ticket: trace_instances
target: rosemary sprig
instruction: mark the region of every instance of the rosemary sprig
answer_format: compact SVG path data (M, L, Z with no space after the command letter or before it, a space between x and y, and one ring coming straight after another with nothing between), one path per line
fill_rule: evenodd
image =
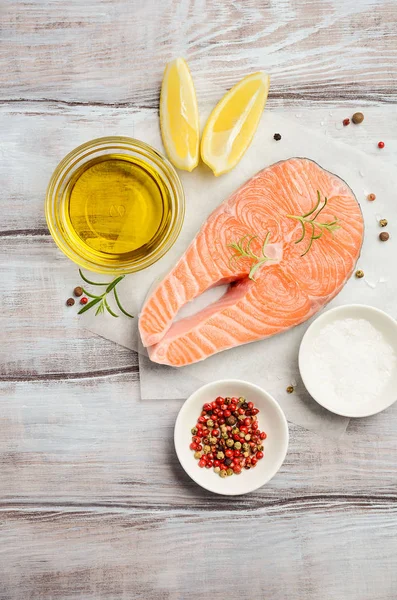
M307 232L306 228L307 226L311 228L311 235L308 247L302 255L302 257L306 255L312 247L313 241L321 238L325 230L329 231L332 235L335 230L340 228L337 217L334 217L334 221L322 223L316 220L328 203L328 198L325 196L323 205L320 208L321 200L321 195L319 190L317 190L317 202L313 209L301 216L291 215L285 215L289 218L299 221L302 227L302 233L298 240L295 241L295 245L303 241ZM315 232L317 227L317 233Z
M82 288L85 295L93 299L81 309L78 314L82 314L87 311L96 306L95 316L102 314L105 310L114 317L118 319L119 315L114 312L110 306L107 299L108 294L112 292L118 307L123 314L130 318L134 318L134 316L129 313L122 307L116 289L116 287L120 281L124 279L124 275L119 276L109 283L107 282L94 282L90 280L82 273L81 269L79 269L79 273L84 282L96 286L107 286L102 295L97 295Z
M227 245L231 248L236 251L230 258L230 263L240 258L248 258L256 261L251 268L248 277L255 282L254 276L256 272L266 261L271 260L265 253L265 250L270 238L270 232L268 232L262 245L261 252L261 256L259 256L251 250L251 245L254 239L258 239L256 235L251 237L247 235L242 238L237 242L235 242Z

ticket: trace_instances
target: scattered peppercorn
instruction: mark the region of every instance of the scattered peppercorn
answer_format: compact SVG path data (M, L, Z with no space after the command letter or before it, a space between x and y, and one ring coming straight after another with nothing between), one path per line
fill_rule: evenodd
M388 238L390 237L388 232L383 232L379 234L379 239L383 242L384 242L390 239Z
M345 118L343 121L343 126L348 126L350 124L350 120L349 118Z
M227 474L226 470L222 469L221 469L219 473L219 475L221 478L225 478L227 475Z
M79 297L83 295L83 291L82 287L78 286L74 288L74 295L77 297Z
M232 468L228 468L226 472L227 474L227 476L229 476L233 475L234 472Z
M73 306L75 304L75 300L72 298L68 298L66 302L66 305L69 306Z
M286 390L288 394L290 394L294 392L294 387L291 385L287 387Z
M383 141L379 141L378 144L378 148L380 148L380 149L384 148L385 144Z
M279 133L275 133L273 137L274 137L274 140L279 141L281 140L281 135Z
M368 200L370 201L374 201L376 199L376 195L374 193L370 193L367 197Z
M84 305L87 304L88 300L88 298L84 296L80 299L80 304Z
M379 225L382 227L386 227L388 224L388 223L387 219L382 219L379 221Z
M361 270L357 270L355 273L356 278L363 278L364 276L364 272Z
M354 124L359 124L363 122L364 118L364 117L363 113L359 112L353 113L352 120Z

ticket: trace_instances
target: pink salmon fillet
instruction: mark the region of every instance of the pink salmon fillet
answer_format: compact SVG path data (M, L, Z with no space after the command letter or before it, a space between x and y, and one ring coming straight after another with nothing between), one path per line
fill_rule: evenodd
M143 306L139 321L140 335L152 361L177 367L197 362L226 349L266 338L298 325L311 317L339 293L354 270L362 246L364 229L362 214L353 192L343 180L320 167L317 163L305 158L291 158L264 169L247 182L211 214L176 265L151 294ZM303 231L301 222L286 215L301 216L311 211L316 205L319 191L321 199L320 209L326 196L329 201L318 217L318 222L327 224L336 220L339 228L332 232L324 228L321 238L313 240L310 250L302 257L309 244L313 230L311 224L306 224L304 240L297 243ZM177 313L186 304L210 288L225 283L231 283L226 292L219 300L192 316L174 322ZM248 257L231 258L235 252L229 245L240 241L245 237L245 243L254 236L250 246L257 256L261 255L263 241L268 237L265 253L269 259L256 272L252 281L248 276L255 260ZM320 233L320 227L314 227L315 236Z

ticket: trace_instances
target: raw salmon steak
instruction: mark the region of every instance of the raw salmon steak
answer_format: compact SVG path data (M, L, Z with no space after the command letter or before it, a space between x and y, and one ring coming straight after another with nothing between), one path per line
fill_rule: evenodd
M353 272L362 244L364 227L360 207L352 191L345 182L309 159L291 158L264 169L247 182L210 215L180 260L148 298L141 312L139 326L141 337L152 361L177 367L200 361L218 352L280 333L307 320L339 293ZM192 316L175 321L178 311L209 288L230 283L225 294L217 301Z

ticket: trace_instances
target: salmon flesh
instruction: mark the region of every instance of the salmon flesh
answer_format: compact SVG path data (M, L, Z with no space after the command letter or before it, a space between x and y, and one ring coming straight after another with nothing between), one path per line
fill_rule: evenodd
M140 335L152 361L177 367L197 362L221 351L269 337L295 326L310 318L340 292L353 271L361 250L364 228L361 210L352 191L345 182L309 159L292 158L263 169L220 205L208 218L180 260L150 295L144 305L139 320ZM173 322L180 309L211 287L230 283L226 292L219 300L192 316Z

